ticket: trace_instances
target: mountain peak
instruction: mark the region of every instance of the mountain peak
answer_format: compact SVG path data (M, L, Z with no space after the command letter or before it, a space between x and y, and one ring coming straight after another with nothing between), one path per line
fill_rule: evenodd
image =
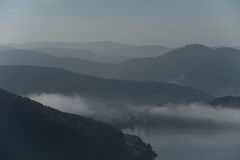
M210 47L200 44L190 44L183 47L185 49L212 49Z

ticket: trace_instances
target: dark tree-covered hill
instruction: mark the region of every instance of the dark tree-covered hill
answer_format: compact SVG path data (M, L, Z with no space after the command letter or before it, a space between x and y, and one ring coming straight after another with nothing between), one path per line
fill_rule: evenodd
M208 103L211 105L214 106L228 107L235 108L240 108L240 97L234 96L228 96L224 97L221 97L214 100Z
M150 145L145 144L142 140L137 138L134 136L124 135L121 131L103 123L87 118L75 115L64 113L23 97L1 90L0 91L0 125L1 129L0 136L0 159L5 160L64 160L68 159L75 160L114 160L153 160L156 156Z

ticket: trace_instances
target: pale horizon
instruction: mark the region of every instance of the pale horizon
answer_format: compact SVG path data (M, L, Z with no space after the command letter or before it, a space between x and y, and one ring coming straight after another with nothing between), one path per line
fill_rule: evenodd
M140 0L134 0L130 1L124 0L120 1L112 0L103 0L100 2L96 0L54 0L50 1L44 0L40 1L34 0L0 0L0 43L23 43L35 41L88 42L105 40L110 41L130 44L141 45L145 44L150 45L161 45L171 47L176 47L183 46L187 44L202 44L210 46L240 46L240 13L239 9L240 5L239 1L235 0L184 0L180 1L172 0L163 0L159 1L153 0L146 1Z

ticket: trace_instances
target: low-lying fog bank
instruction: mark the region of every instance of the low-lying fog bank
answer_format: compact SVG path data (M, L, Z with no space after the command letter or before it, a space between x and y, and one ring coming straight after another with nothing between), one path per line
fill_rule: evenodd
M99 120L117 125L122 128L127 128L137 126L142 126L149 129L153 128L170 129L198 129L202 130L209 129L240 129L240 110L231 108L224 107L214 107L207 105L199 104L195 103L186 105L182 104L177 105L175 104L167 104L164 106L139 106L127 104L118 104L110 103L107 101L96 99L89 99L81 97L77 95L70 97L57 94L41 94L39 95L29 95L28 97L39 102L44 104L55 108L62 111L92 117Z
M240 109L236 109L224 107L214 107L207 105L199 104L195 103L186 105L182 104L178 105L168 104L164 106L136 106L128 104L122 105L110 103L107 101L96 99L87 99L76 95L71 97L55 94L41 94L39 95L29 95L28 97L32 99L65 112L73 113L95 118L102 121L110 123L121 128L124 132L131 133L142 137L147 142L151 143L159 155L157 160L238 160L240 156L239 148L240 150Z

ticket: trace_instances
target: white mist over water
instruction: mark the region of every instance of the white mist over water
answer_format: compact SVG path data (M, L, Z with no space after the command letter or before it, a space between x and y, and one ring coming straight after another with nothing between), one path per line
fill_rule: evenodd
M240 129L240 109L227 108L221 107L212 107L212 106L194 103L185 105L183 104L173 105L175 104L167 104L164 106L158 106L160 107L144 105L146 106L139 106L127 104L123 104L119 106L114 104L105 102L104 100L84 98L78 95L68 96L61 95L57 94L42 94L38 95L29 95L28 97L45 105L50 106L61 111L90 117L107 122L125 122L133 120L140 123L139 125L151 125L158 126L163 120L168 121L171 119L173 119L178 122L182 120L184 124L185 123L190 122L189 125L194 122L202 123L202 129L209 129L203 127L212 124L220 125L229 128L233 128ZM196 126L192 126L193 128Z
M67 96L56 94L42 94L38 95L29 95L28 97L39 102L63 111L91 117L99 120L113 124L118 123L123 123L127 126L132 123L135 125L128 128L121 128L124 132L137 135L144 139L145 142L151 143L154 149L159 155L157 160L236 160L240 158L240 110L236 109L219 107L214 108L210 106L201 104L175 105L169 104L161 107L149 106L136 106L127 104L121 107L112 106L102 101L94 99L87 99L77 95L71 96ZM216 125L218 128L211 127Z

